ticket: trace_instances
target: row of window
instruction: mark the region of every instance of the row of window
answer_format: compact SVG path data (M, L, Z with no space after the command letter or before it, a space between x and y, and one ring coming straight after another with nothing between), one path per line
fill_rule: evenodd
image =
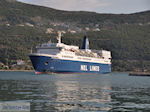
M74 58L71 56L63 56L61 57L70 58Z
M74 62L76 61L72 62L74 61L67 61L63 62L58 60L53 60L52 59L53 63L62 64L79 64L79 62ZM43 64L47 65L52 62L48 61L47 61Z

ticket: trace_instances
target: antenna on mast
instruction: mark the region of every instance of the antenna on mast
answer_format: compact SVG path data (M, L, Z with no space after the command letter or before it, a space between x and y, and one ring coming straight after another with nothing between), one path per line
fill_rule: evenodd
M30 53L33 53L33 50L31 46Z

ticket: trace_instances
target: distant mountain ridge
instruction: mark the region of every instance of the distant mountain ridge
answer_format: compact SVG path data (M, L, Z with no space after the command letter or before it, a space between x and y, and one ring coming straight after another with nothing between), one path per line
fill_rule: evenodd
M91 23L96 24L103 24L107 22L108 24L108 22L112 24L120 24L127 23L131 24L136 23L144 23L149 22L150 15L150 11L140 12L142 13L128 14L101 14L93 12L74 11L63 11L45 7L32 5L27 4L19 2L7 2L10 1L15 1L13 0L4 0L0 1L0 16L2 16L11 23L19 23L27 21L29 21L36 24L36 21L32 19L40 16L42 21L46 20L45 21L47 20L47 22L45 22L46 25L48 21L54 21L69 22L74 22L74 23L87 25Z

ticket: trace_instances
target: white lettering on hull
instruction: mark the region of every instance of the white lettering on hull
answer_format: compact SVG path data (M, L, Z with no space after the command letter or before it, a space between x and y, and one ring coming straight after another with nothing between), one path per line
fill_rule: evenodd
M90 71L99 71L99 66L90 66Z
M84 71L88 71L87 66L88 65L81 65L80 70Z
M100 67L98 66L89 66L89 71L100 71ZM80 70L84 71L88 71L88 66L86 65L81 65L80 68Z

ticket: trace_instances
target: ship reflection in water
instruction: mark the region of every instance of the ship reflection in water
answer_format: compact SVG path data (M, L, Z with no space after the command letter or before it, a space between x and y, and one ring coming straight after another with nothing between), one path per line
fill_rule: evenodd
M141 111L150 111L150 87L149 78L145 77L137 77L129 76L125 73L116 73L101 75L90 74L86 75L72 74L67 74L45 75L34 75L34 73L28 72L0 72L0 102L7 101L17 101L30 102L31 106L31 112L56 112L73 111L73 112L100 111L104 112L111 111L115 112L124 111L134 111L132 112Z
M91 83L89 79L88 82L84 80L79 80L77 79L81 76L74 76L75 80L76 79L78 80L64 81L59 80L55 82L57 89L57 95L56 102L58 102L62 104L64 106L60 106L56 107L59 111L72 110L76 111L83 110L90 110L94 111L99 110L107 111L111 109L111 108L107 103L111 102L111 98L109 90L110 92L111 90L110 83L106 81L107 82L97 82L95 85L93 81Z

